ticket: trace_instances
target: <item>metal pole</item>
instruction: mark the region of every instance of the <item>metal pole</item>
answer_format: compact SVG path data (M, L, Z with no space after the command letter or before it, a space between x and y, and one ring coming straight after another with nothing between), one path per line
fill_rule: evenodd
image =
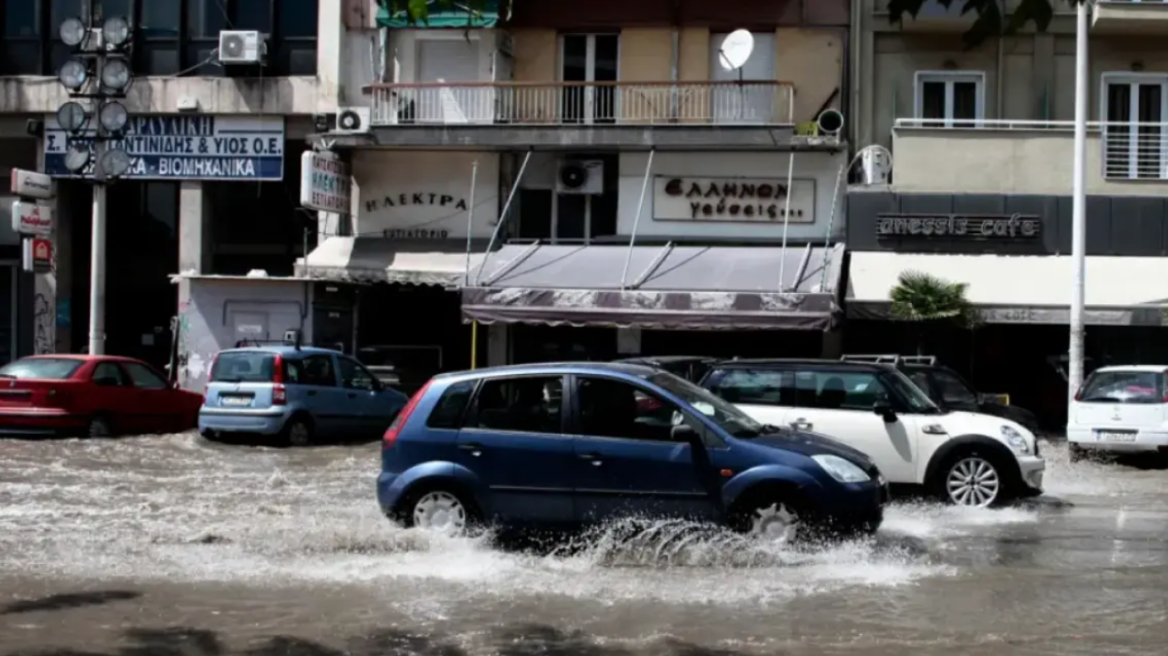
M93 187L92 220L90 285L89 302L90 307L89 328L89 355L105 355L105 315L106 233L106 185L102 182L97 182Z
M473 221L475 205L475 192L477 177L477 169L478 161L476 160L472 166L472 172L467 219L466 244L466 270L465 285L469 286L470 279L472 238Z
M1089 8L1086 0L1080 0L1077 4L1075 82L1072 241L1072 290L1070 308L1070 328L1068 404L1082 384L1084 377L1084 344L1085 334L1084 317L1085 295L1086 181L1086 135L1088 104L1088 24Z
M625 290L627 277L635 244L640 219L651 173L655 153L655 149L650 149L644 176L642 188L633 227L631 233L629 245L621 281L621 292Z
M513 200L518 189L533 151L529 149L525 156L523 162L506 201L500 212L493 232L484 255L484 258L475 276L475 284L477 284L485 267L486 262L504 223Z
M790 201L792 193L793 174L795 151L791 150L789 156L783 223L782 243L780 259L779 284L778 286L779 292L783 292L785 283L785 254L788 238L789 217Z

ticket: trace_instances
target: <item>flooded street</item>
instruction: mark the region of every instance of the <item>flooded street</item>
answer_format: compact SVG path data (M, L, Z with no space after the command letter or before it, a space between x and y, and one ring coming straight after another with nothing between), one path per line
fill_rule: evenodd
M895 504L875 542L849 543L818 551L767 550L715 532L660 525L629 543L613 539L623 529L597 534L569 553L531 554L502 551L473 540L439 539L396 528L380 515L373 495L380 445L286 450L211 445L192 435L101 441L1 441L0 448L0 654L204 656L439 655L729 656L735 654L865 655L1163 654L1168 624L1168 471L1098 463L1068 464L1064 447L1048 445L1048 496L1029 506L999 510L967 510L920 503Z

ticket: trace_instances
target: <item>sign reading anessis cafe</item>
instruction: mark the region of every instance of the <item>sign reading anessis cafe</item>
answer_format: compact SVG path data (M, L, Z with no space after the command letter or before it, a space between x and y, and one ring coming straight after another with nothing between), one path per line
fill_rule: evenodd
M655 180L654 215L655 220L754 222L777 222L814 223L814 182L809 180L793 180L789 190L785 180L764 179L658 176Z
M972 239L1036 239L1041 233L1041 220L1036 215L1015 214L1009 215L939 214L878 214L876 226L877 237L906 237Z

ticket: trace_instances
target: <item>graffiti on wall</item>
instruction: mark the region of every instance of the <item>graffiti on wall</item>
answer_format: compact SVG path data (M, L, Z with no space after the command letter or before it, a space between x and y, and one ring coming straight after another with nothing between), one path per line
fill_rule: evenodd
M182 388L190 390L201 390L205 385L213 356L219 350L214 338L205 330L198 329L204 324L197 320L199 316L197 305L188 300L180 302L177 314L173 322L174 337L177 341L175 365L178 371L177 380Z
M50 303L48 296L39 289L35 295L33 320L34 354L46 354L55 352L55 341L56 315L54 304Z

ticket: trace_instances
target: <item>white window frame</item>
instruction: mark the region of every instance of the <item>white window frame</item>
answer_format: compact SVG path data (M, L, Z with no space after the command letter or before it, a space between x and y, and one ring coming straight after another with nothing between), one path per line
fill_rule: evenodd
M1116 120L1108 115L1109 86L1113 84L1127 86L1130 90L1133 85L1154 85L1158 82L1161 89L1161 121L1168 129L1168 73L1143 73L1118 71L1101 73L1099 100L1100 104L1099 115L1103 128L1101 136L1103 143L1101 162L1102 169L1101 174L1105 179L1144 180L1161 180L1168 177L1168 130L1162 129L1160 136L1160 171L1157 177L1139 177L1139 144L1138 115L1139 107L1137 102L1130 102L1129 115L1126 120ZM1133 126L1128 135L1128 170L1125 176L1108 175L1108 142L1107 127L1108 123L1126 123Z
M917 71L914 75L914 118L921 122L919 127L938 127L934 125L928 125L923 122L923 84L927 82L939 82L945 84L945 117L943 127L948 128L955 128L953 115L954 103L954 82L974 82L976 86L975 119L978 125L985 117L985 102L986 74L982 71L943 71ZM968 124L969 120L962 120L963 124L956 127L976 127Z
M622 42L619 32L590 32L588 33L561 33L558 38L556 76L557 82L563 82L564 49L566 37L586 37L586 47L585 82L595 82L595 70L596 36L615 36L617 40L617 78L615 82L613 108L616 120L621 116L620 88L619 88L622 53ZM595 98L595 86L585 86L583 116L585 125L592 124L594 120ZM557 103L560 107L558 116L563 117L562 92L557 99Z

